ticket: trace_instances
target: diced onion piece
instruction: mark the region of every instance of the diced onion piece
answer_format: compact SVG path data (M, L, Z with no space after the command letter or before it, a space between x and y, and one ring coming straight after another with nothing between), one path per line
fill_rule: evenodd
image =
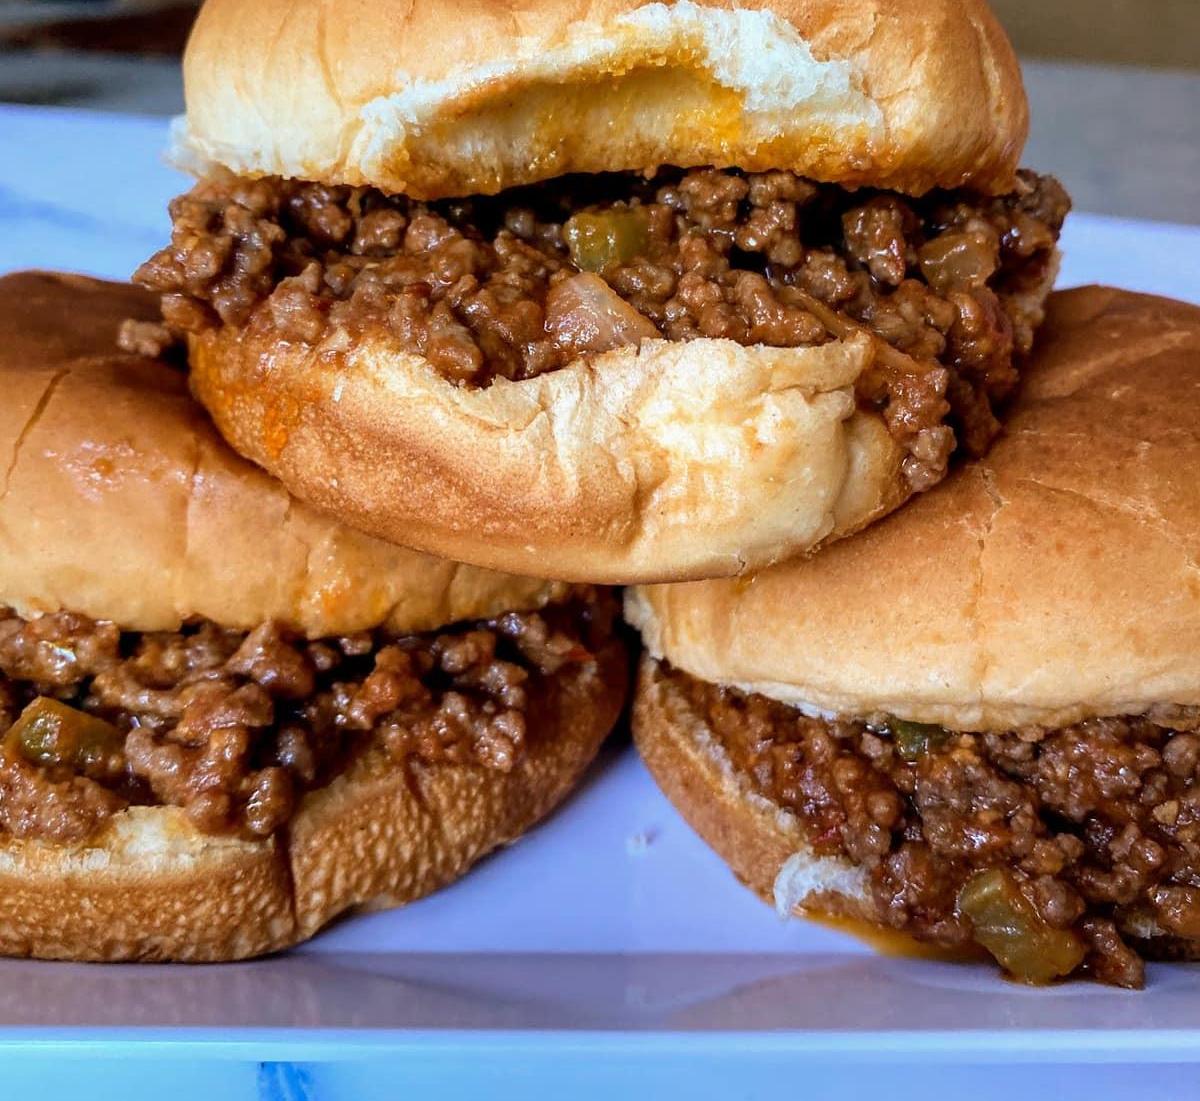
M658 336L658 331L652 322L623 299L595 274L583 273L559 282L550 289L546 304L546 328L556 342L577 354L594 354L633 344Z
M943 292L965 285L976 287L983 286L995 272L999 264L998 242L994 234L987 234L981 231L966 230L959 232L948 232L927 242L918 251L918 262L923 275L934 289Z
M871 340L877 362L898 371L917 375L942 368L935 360L919 361L891 345L865 326L838 312L812 295L797 288L791 288L791 293L797 304L814 316L836 340L846 340L863 333Z

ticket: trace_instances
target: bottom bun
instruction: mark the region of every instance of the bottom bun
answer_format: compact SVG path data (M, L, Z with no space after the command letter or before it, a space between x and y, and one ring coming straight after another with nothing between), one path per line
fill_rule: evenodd
M975 951L920 944L908 935L888 927L870 891L866 871L846 858L819 855L799 818L754 790L750 777L739 771L702 713L656 660L643 656L633 708L633 734L637 749L659 787L698 835L729 865L739 879L785 916L831 918L871 942L908 954L971 958ZM1118 928L1143 958L1153 960L1200 960L1200 940L1174 935L1136 912L1118 915Z
M116 815L100 835L81 847L9 838L0 843L0 955L88 961L146 960L219 961L242 959L286 948L306 939L331 920L350 911L401 906L452 882L489 851L520 836L568 796L619 716L628 675L627 654L618 640L598 652L594 674L572 665L555 677L540 708L529 715L531 737L519 762L508 774L474 765L393 764L381 750L370 750L326 787L308 794L290 825L269 840L257 841L199 833L178 807L132 807Z
M866 875L847 860L815 854L799 819L752 789L749 778L739 772L701 714L671 680L660 675L659 662L643 656L633 711L634 740L641 756L661 790L704 841L732 868L738 878L766 901L779 907L784 868L791 886L792 905L783 905L784 915L810 913L870 922L876 916L866 891Z

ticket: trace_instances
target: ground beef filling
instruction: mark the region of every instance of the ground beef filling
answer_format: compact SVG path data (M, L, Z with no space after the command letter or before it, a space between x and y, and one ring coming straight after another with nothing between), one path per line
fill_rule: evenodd
M303 792L327 783L368 745L381 745L396 762L465 763L507 773L539 733L538 710L548 706L560 676L599 676L595 653L611 638L616 604L608 593L582 589L567 603L418 635L396 636L380 631L306 641L269 622L246 634L201 621L174 633L122 633L115 625L64 612L26 620L0 608L0 767L0 833L59 842L86 841L113 814L131 804L180 806L201 831L262 837L288 823Z
M153 353L165 341L220 325L267 327L286 341L341 347L365 331L386 331L455 382L482 387L497 378L528 379L587 355L661 336L678 341L707 337L780 347L818 345L862 326L881 339L875 367L860 384L860 401L880 410L907 453L906 472L915 490L938 480L956 440L971 454L982 453L999 428L994 413L1016 382L1014 358L1028 352L1041 311L1031 292L1044 281L1070 200L1054 179L1022 172L1015 193L997 199L942 191L920 199L816 184L790 173L667 169L648 179L628 173L568 177L490 197L423 203L369 189L228 176L203 182L172 203L173 241L139 269L135 279L162 294L164 326L130 323L122 336L127 349Z
M1090 720L1071 727L965 734L904 722L872 724L815 719L765 697L712 686L666 667L664 673L704 715L737 767L765 797L799 815L820 854L844 856L868 870L874 905L887 925L951 947L978 941L1017 976L1043 981L1078 971L1127 988L1143 985L1143 960L1117 928L1145 928L1148 919L1168 934L1200 939L1200 722L1192 713Z

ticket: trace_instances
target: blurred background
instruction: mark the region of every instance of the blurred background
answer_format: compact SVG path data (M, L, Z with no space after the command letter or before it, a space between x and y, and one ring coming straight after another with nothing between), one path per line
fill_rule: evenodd
M1056 173L1067 182L1079 209L1100 213L1200 224L1200 0L991 0L1021 54L1033 111L1033 127L1025 161L1031 166ZM183 110L178 60L199 0L0 0L0 102L62 106L166 116Z

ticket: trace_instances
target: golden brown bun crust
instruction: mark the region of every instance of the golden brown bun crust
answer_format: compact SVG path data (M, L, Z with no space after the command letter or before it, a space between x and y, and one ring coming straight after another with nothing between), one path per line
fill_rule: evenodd
M398 631L423 631L461 620L533 607L562 592L560 586L468 567L404 550L356 532L293 499L280 484L230 451L188 394L184 375L162 363L116 352L116 330L124 317L152 318L157 310L153 297L130 286L46 273L20 273L0 280L0 599L25 616L65 609L138 630L171 630L193 615L243 630L274 618L316 637L387 625Z
M1200 468L1200 307L1095 286L1051 296L1047 321L1004 435L985 460L957 470L944 483L883 522L809 560L788 563L747 580L644 588L627 595L627 610L653 654L706 681L738 685L807 708L862 718L881 713L966 730L1004 729L1025 724L1061 726L1095 714L1141 714L1156 705L1200 705L1200 491L1193 471Z
M178 808L132 808L118 815L96 846L72 850L55 845L0 837L0 955L82 960L173 959L198 961L243 958L275 950L293 940L294 921L286 864L276 841L254 842L198 835Z
M211 329L192 341L191 385L229 443L282 480L297 496L385 539L484 566L567 580L614 584L734 575L854 532L902 503L911 491L901 472L902 453L878 414L858 408L854 383L874 354L866 337L804 349L746 348L727 340L657 341L613 351L519 383L500 380L481 390L455 386L422 358L399 348L386 334L365 338L347 352L278 342L272 331Z
M197 167L214 162L246 175L271 174L326 182L366 184L423 198L486 193L567 173L711 164L756 170L787 169L818 180L920 193L937 186L999 191L1010 187L1027 131L1028 113L1020 72L1009 43L983 0L714 0L667 4L628 0L338 0L206 0L184 59L188 116L177 153Z
M596 674L585 676L577 665L559 673L523 758L509 774L469 765L395 766L378 750L369 752L330 786L307 796L291 826L276 839L254 842L198 834L178 808L133 808L118 815L106 831L87 845L74 849L38 842L0 838L0 955L83 960L232 960L283 949L309 937L330 920L353 909L403 905L453 881L490 850L515 840L569 794L617 719L626 694L628 657L616 640L600 653Z

